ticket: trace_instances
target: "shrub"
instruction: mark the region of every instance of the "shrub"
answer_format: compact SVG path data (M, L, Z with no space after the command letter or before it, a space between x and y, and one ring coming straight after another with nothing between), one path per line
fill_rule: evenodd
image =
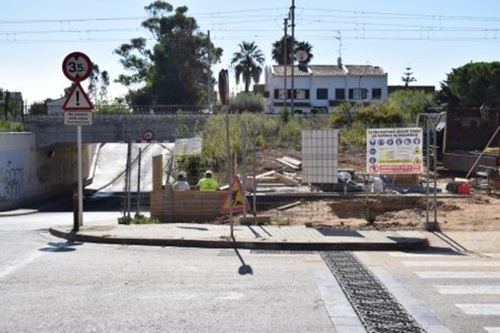
M265 101L263 96L259 94L249 93L241 93L231 99L229 107L229 111L232 113L241 113L245 112L258 113L263 112L264 110Z
M134 224L156 224L161 222L158 219L149 217L142 215L138 214L140 215L135 215L134 217L128 216L119 217L118 220L118 224L123 224L127 225Z
M0 120L0 132L22 132L24 129L22 123Z

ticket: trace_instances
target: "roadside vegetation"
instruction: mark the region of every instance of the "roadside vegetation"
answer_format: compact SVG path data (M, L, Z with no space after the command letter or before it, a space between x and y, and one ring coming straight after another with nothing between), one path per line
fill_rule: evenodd
M301 150L301 130L335 128L340 130L340 149L361 150L366 146L366 129L376 127L380 128L385 127L415 126L416 116L423 112L438 112L439 109L433 97L420 91L401 90L392 94L388 100L376 103L364 104L358 103L354 104L344 103L335 108L328 114L305 115L301 114L291 115L287 109L283 109L279 115L273 116L265 115L261 112L252 112L242 111L241 106L243 98L239 96L229 107L230 113L228 117L223 113L211 116L206 120L203 136L203 148L201 160L197 160L196 164L205 165L216 170L224 167L228 160L227 149L226 124L228 119L232 159L241 164L241 156L237 156L242 150L246 140L246 148L249 152L255 145L256 149L264 150L281 149ZM246 127L246 137L242 138L243 125Z
M123 216L118 218L118 224L130 225L131 224L157 224L161 222L158 219L147 216L141 215L136 215L134 216Z
M0 120L0 133L3 132L21 132L24 130L23 127L22 123L9 121L4 120Z

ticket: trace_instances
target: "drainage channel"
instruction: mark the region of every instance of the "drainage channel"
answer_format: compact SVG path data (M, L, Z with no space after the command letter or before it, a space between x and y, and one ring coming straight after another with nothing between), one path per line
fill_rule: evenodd
M402 306L368 269L362 265L360 261L350 252L338 251L331 252L321 252L321 256L336 278L338 282L364 326L367 332L380 332L393 333L391 332L419 333L426 332L419 325L414 318L410 316Z

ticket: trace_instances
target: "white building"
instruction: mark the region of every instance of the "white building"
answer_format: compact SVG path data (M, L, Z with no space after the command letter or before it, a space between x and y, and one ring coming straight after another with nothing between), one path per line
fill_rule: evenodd
M58 114L62 114L63 113L63 109L62 109L66 99L66 97L65 97L49 101L46 103L47 107L47 114L52 115Z
M309 113L313 110L331 112L332 108L344 102L368 102L374 100L386 100L388 96L388 77L381 67L368 65L343 65L340 60L338 65L294 65L293 87L295 92L293 103L295 112L300 110L304 113ZM285 106L291 111L292 84L291 67L286 66L286 77L283 65L275 65L265 68L265 78L264 95L266 99L266 112L279 113Z

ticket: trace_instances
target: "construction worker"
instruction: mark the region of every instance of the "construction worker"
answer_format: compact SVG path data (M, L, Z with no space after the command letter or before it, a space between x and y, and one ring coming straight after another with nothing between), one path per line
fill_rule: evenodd
M211 170L207 170L205 173L205 177L200 180L196 186L196 187L200 189L200 191L217 191L219 187L217 181L213 179L213 175Z
M172 187L173 189L179 191L188 191L190 190L190 186L186 180L186 174L184 171L180 171L182 172L179 172L177 181L173 183Z

